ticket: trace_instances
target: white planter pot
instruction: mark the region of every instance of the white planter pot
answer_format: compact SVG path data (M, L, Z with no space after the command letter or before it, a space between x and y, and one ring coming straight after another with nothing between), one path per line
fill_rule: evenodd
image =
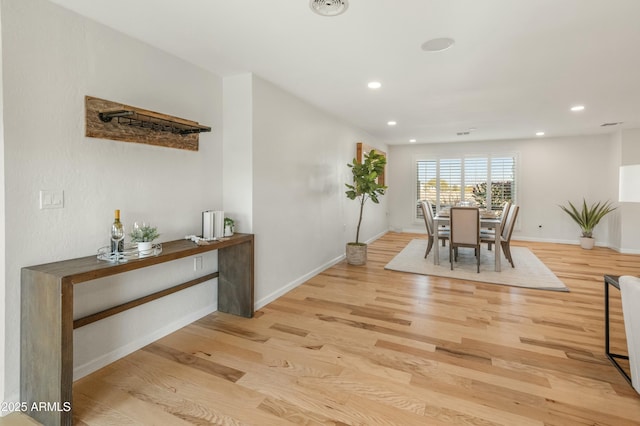
M227 237L233 236L234 233L233 228L234 227L230 226L226 225L224 229L224 236Z
M366 264L367 260L367 244L359 244L357 245L349 242L346 246L346 257L348 264L357 266Z
M585 249L589 250L593 248L595 243L595 239L594 238L586 237L581 237L580 240L580 244L583 249Z
M137 245L138 250L139 254L139 257L145 257L151 255L153 252L153 243L151 242L138 242Z

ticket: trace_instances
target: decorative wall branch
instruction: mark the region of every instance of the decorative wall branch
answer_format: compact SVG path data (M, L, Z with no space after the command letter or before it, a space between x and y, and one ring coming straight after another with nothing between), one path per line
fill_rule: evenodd
M199 147L199 133L212 131L210 127L201 125L197 122L142 109L93 97L85 96L85 110L86 136L90 137L147 144L196 151Z

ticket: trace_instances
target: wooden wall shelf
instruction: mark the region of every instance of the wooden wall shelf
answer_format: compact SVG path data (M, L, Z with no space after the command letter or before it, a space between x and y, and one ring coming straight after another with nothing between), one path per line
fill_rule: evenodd
M89 96L85 96L85 112L86 136L90 137L147 144L182 149L197 151L199 147L199 133L211 131L211 127L201 125L197 122L176 117Z
M254 235L236 233L229 239L204 245L197 245L189 240L179 240L163 243L163 250L159 255L130 260L123 263L114 263L98 260L95 255L69 260L22 268L21 282L21 400L32 408L34 402L47 402L65 408L72 400L73 372L73 329L80 327L211 279L218 277L218 311L251 318L253 314L254 298ZM73 321L73 286L86 282L214 250L218 250L218 272L208 274L164 290L119 305ZM72 425L73 420L72 411L34 411L27 414L46 425Z
M131 110L118 110L114 111L104 111L97 114L102 122L109 123L115 118L119 124L123 124L131 126L172 133L182 135L205 132L210 132L212 128L195 124L187 124L167 119L155 117L148 114L144 114Z

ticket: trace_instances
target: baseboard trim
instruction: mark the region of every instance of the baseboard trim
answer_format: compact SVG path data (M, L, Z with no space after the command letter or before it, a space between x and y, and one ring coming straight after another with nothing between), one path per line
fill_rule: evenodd
M339 256L326 262L320 266L294 280L277 290L259 300L254 303L254 309L257 310L265 306L305 282L327 269L342 261L346 258L346 254L344 253ZM364 243L369 244L385 235L390 230L385 230L369 239Z
M369 239L364 243L369 244L375 241L380 238L386 234L391 230L388 229L376 235Z
M73 373L73 381L77 380L102 368L149 344L190 324L205 316L217 311L217 304L213 304L183 317L153 332L133 341L110 352L79 366L75 367Z
M254 309L257 310L261 308L275 300L318 274L345 259L345 254L343 254L329 261L309 272L294 280L277 290L259 300L254 303Z
M4 404L0 410L0 418L8 415L15 411L19 411L20 405L20 397L19 393L13 393L15 394L8 395L3 399ZM17 409L11 411L3 409L7 407L13 407Z
M610 247L614 250L622 254L640 254L640 250L638 249L628 249L616 247Z
M515 241L522 241L535 242L550 243L563 244L576 245L580 245L579 239L573 240L552 239L531 237L518 236L514 236L511 238ZM615 249L605 242L599 242L596 240L595 246L600 247L605 247Z
M563 244L578 245L580 244L578 238L570 240L560 239L544 238L521 236L513 235L511 240L518 241L538 242L545 243L550 243ZM622 251L617 248L611 246L605 242L600 242L596 241L596 246L601 247L607 247L623 253L635 254L639 254L640 250L637 251L629 250ZM398 232L409 233L424 234L426 238L426 233L424 228L405 228Z

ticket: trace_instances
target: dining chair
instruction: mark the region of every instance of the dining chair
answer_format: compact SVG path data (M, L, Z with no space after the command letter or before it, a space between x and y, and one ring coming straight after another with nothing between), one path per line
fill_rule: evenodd
M422 211L428 236L428 243L427 248L425 252L425 259L431 250L436 239L436 233L438 234L437 238L443 241L443 247L445 243L445 240L449 239L449 235L448 232L436 232L437 228L434 221L433 212L431 205L428 201L423 201L419 203Z
M428 211L427 213L428 208L425 202L421 200L420 206L424 220L428 238L428 242L424 257L426 258L432 248L434 240L434 233L431 227L430 222L428 218Z
M489 230L481 230L481 238L482 242L488 243L488 250L490 251L492 250L492 246L495 241L495 233L498 232L501 236L508 214L511 207L511 202L506 202L503 207L502 212L500 217L501 219L500 223L497 229Z
M459 247L467 247L474 248L477 264L477 272L480 272L480 214L478 208L460 207L452 207L450 211L450 224L449 251L451 271L453 268L453 262L457 260L457 252Z
M430 214L430 219L432 224L432 228L438 231L439 238L442 242L442 247L446 247L446 242L449 238L449 226L445 225L439 226L435 224L435 219L433 214L434 210L433 205L430 201L426 201Z
M512 205L509 211L506 222L501 234L500 240L501 246L506 258L508 259L512 267L515 267L512 257L510 249L510 244L511 238L517 217L519 210L519 206L515 205Z

